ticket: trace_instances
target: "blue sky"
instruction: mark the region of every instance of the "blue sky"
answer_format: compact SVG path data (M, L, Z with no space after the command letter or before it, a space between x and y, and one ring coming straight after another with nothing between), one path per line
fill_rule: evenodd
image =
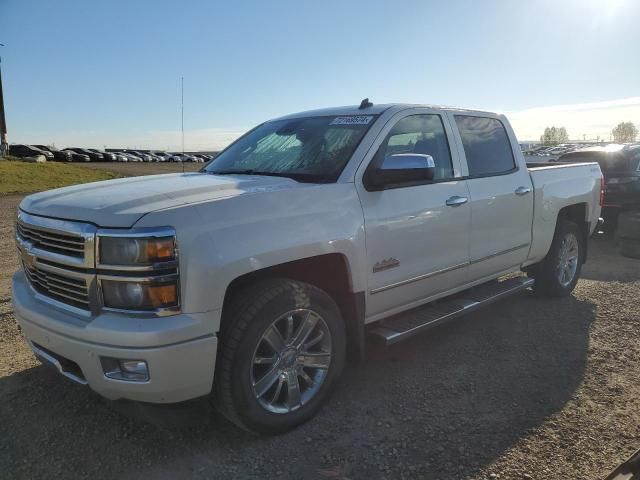
M608 134L614 121L640 121L640 2L633 0L565 0L333 1L290 1L40 0L0 0L0 37L5 98L10 141L94 146L174 148L179 144L179 77L185 77L185 125L188 148L218 148L259 121L286 113L325 106L353 104L368 96L374 103L397 102L445 104L512 112L518 136L535 138L543 124L563 120L572 136Z

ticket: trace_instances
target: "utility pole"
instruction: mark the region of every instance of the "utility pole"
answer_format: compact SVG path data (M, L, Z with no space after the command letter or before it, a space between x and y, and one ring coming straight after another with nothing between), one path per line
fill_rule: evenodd
M184 77L181 77L181 129L182 149L182 153L184 157Z
M185 77L181 76L181 128L182 150L182 169L183 175L185 170L184 162L185 164L184 153L184 78Z
M8 155L9 151L9 147L7 137L7 130L5 114L3 93L2 86L1 63L1 55L0 57L0 157ZM4 46L3 44L0 44L0 48Z

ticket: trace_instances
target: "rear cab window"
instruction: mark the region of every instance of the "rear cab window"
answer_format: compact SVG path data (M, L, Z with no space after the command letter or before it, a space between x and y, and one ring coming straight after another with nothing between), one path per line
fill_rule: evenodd
M469 171L469 178L500 175L512 172L517 169L510 141L505 128L500 120L488 117L465 115L454 115L455 120L461 139Z

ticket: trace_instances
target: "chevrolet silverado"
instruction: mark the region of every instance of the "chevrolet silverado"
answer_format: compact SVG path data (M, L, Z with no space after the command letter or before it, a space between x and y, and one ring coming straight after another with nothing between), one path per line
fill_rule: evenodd
M528 169L511 126L503 115L462 109L416 105L374 105L364 100L360 105L299 113L264 122L234 142L198 172L118 179L63 188L27 196L20 204L15 235L23 268L13 276L13 305L27 342L38 357L75 382L86 384L104 397L168 404L206 395L228 419L248 430L265 434L286 431L316 414L349 357L364 358L365 345L375 341L390 345L520 290L533 289L537 294L563 296L571 294L587 256L588 237L593 233L600 215L603 183L598 163L543 165Z

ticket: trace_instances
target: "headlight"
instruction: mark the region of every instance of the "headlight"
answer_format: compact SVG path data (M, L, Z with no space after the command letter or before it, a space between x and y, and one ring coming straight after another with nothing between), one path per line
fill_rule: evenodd
M178 295L177 280L173 280L168 282L144 282L103 280L101 284L104 306L110 308L130 310L138 310L143 311L174 307L178 305Z
M176 260L175 247L175 236L170 236L157 238L133 237L115 237L105 236L100 238L99 245L99 260L101 265L142 266L147 266L162 262L167 262Z
M179 310L180 305L179 282L178 253L175 230L170 227L157 227L126 230L99 230L97 234L97 277L103 306L112 309L130 311L152 311L157 315L171 314Z

